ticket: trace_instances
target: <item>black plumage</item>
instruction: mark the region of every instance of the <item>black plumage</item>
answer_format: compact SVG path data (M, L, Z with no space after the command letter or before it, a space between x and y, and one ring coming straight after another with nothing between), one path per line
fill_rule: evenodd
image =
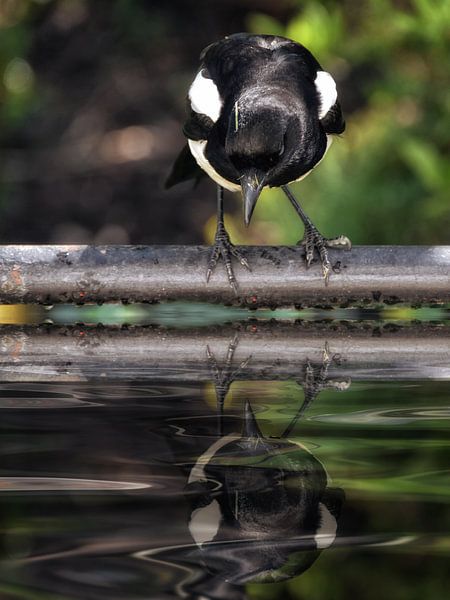
M248 225L261 190L266 186L283 188L305 224L306 259L309 267L315 250L319 253L326 280L330 270L326 246L331 245L349 247L350 241L342 236L333 241L323 238L284 186L307 175L322 159L329 146L332 134L341 134L345 128L334 81L304 46L282 37L241 33L232 35L205 48L201 54L200 69L189 91L189 116L183 128L191 155L184 149L176 162L168 181L169 186L190 178L199 178L203 169L218 185L218 226L215 244L208 267L208 279L220 256L224 259L231 285L237 289L231 262L232 255L248 268L247 260L231 243L223 224L223 187L233 191L242 191L244 202L244 219Z
M300 444L284 439L263 437L248 400L245 405L242 434L231 434L216 440L200 458L191 471L186 493L192 505L192 510L189 528L208 572L205 581L194 580L196 591L202 588L210 590L225 580L233 586L242 586L247 583L278 582L302 574L313 564L322 551L333 544L345 495L342 489L331 486L323 464ZM221 598L230 597L227 589L227 596L217 593L208 597Z

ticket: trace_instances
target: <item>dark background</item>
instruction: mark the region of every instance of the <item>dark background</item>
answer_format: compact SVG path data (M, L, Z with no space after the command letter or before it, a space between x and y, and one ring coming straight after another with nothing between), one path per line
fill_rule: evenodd
M430 0L346 0L342 2L276 0L151 0L0 0L0 138L1 142L0 191L0 243L196 243L211 239L214 228L214 185L206 179L196 189L188 182L166 192L163 181L184 141L181 133L187 89L196 71L200 49L226 34L246 30L287 35L307 45L337 81L348 126L315 173L294 187L311 217L326 235L348 234L356 243L449 243L450 225L448 142L449 3ZM235 241L249 243L295 243L302 235L301 225L278 190L263 194L249 231L243 229L240 196L227 195L228 226Z

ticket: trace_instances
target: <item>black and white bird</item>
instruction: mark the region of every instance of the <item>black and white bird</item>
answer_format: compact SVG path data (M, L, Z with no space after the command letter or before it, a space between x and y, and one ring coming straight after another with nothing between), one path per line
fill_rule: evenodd
M217 183L217 228L214 245L208 264L206 278L209 279L220 257L224 260L230 285L237 291L237 285L231 262L233 256L244 266L250 269L247 259L230 241L223 219L223 189L242 193L244 205L244 222L248 225L263 187L281 187L304 223L305 233L302 242L305 246L307 267L311 264L316 251L319 256L325 281L329 278L330 268L327 247L351 248L350 240L343 235L330 240L323 237L300 206L287 185L292 182L302 180L322 160L332 141L333 134L341 134L345 128L335 82L330 74L323 70L310 51L300 44L279 36L237 33L206 47L200 55L201 65L188 93L189 115L183 130L189 142L176 161L166 186L201 176L200 168Z
M192 503L189 530L209 574L198 581L194 577L196 595L191 587L189 597L202 598L232 598L228 588L226 596L219 593L224 581L233 586L242 586L247 583L279 582L301 574L311 566L323 550L330 547L336 538L337 526L345 496L342 489L329 486L331 481L323 464L299 443L280 438L265 438L261 432L248 400L245 406L242 434L228 434L219 438L200 456L190 472L186 491ZM215 590L214 595L198 589Z

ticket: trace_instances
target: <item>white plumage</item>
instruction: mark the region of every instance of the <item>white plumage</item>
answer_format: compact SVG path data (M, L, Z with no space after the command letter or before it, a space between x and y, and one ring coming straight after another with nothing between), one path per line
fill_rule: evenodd
M320 502L319 506L321 518L321 524L314 537L318 549L322 549L327 548L332 545L336 537L337 526L337 522L335 518L324 504Z
M201 70L199 71L190 88L188 94L192 109L197 113L207 115L215 123L219 118L223 103L216 85L212 79L204 77Z
M189 525L189 529L192 537L197 545L201 546L205 543L212 541L217 533L222 519L222 515L218 501L214 500L206 506L193 511Z
M188 143L192 154L200 168L201 168L219 185L232 192L237 192L241 190L241 186L227 180L216 171L208 160L205 155L205 150L207 142L206 140L192 140L188 139Z
M320 98L319 120L320 119L324 118L332 106L336 103L337 97L337 93L336 84L332 76L327 71L318 71L315 81L315 86Z

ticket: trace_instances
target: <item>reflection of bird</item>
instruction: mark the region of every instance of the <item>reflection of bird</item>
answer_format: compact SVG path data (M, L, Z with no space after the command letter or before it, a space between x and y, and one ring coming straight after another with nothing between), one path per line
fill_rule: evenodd
M177 159L167 184L171 185L199 175L199 166L218 184L218 222L215 242L208 266L207 275L208 280L220 256L224 259L230 284L236 290L237 286L231 263L232 255L249 268L246 258L231 243L223 222L223 188L242 192L244 203L244 221L248 225L260 193L265 186L282 187L305 225L306 260L309 267L316 249L320 257L324 276L328 278L330 268L327 246L350 247L350 241L344 236L328 241L317 230L287 187L288 183L302 179L322 160L332 140L331 134L341 134L345 127L333 77L323 70L311 53L303 46L285 38L267 35L241 34L230 36L205 48L202 53L200 69L189 90L190 115L183 129L189 143Z
M248 401L245 408L243 434L221 436L202 454L190 472L187 489L193 504L189 527L192 536L200 550L202 558L210 574L204 580L196 582L196 592L204 585L206 590L216 589L217 595L205 593L202 597L222 598L217 589L226 581L231 586L241 586L249 582L273 582L299 575L310 567L322 551L333 543L344 494L342 490L328 487L327 474L322 464L302 446L285 439L264 438L258 426Z

